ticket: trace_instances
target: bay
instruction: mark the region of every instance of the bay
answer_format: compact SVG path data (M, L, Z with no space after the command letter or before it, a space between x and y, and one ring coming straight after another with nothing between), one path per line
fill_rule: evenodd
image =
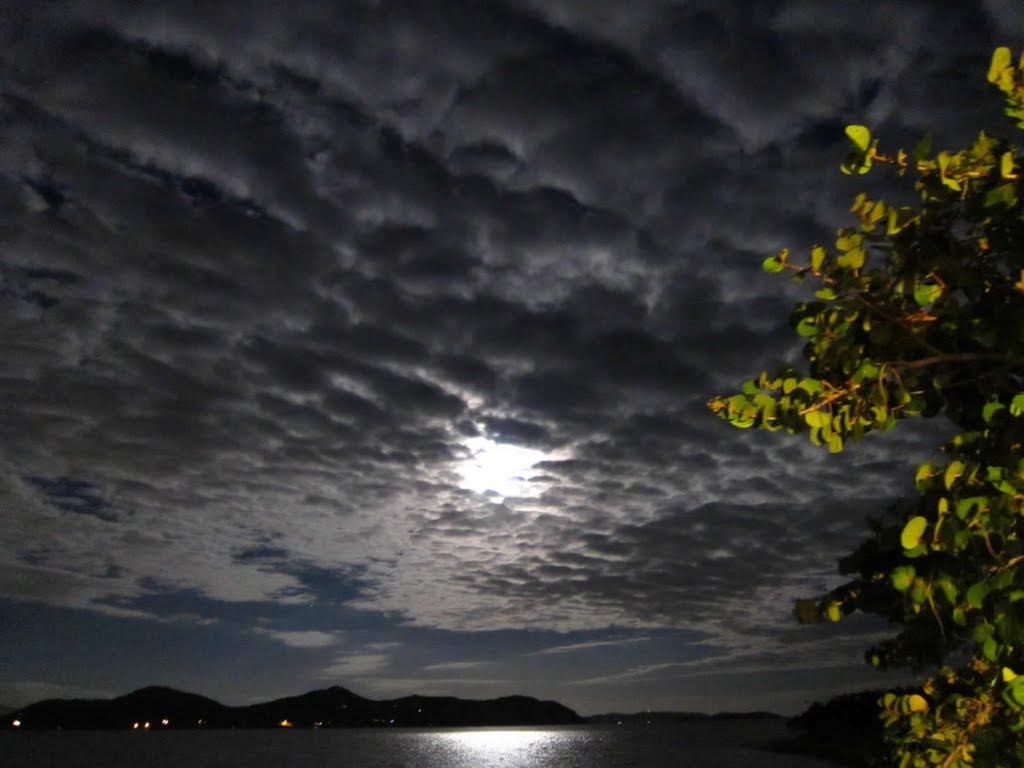
M722 720L650 725L595 725L544 727L437 729L266 730L133 732L0 732L0 763L11 768L377 768L669 768L824 768L832 764L810 757L770 752L768 747L788 736L783 720Z

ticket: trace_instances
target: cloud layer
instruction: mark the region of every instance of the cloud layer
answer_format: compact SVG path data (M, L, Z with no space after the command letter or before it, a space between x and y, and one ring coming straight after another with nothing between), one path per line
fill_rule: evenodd
M826 239L842 219L851 187L834 172L845 122L866 121L898 139L937 125L940 143L953 143L999 111L981 83L990 47L1024 22L1016 3L966 4L956 16L925 2L828 5L803 2L739 3L432 2L396 11L374 2L220 4L200 12L148 2L19 4L0 12L0 238L0 429L0 597L145 620L224 621L228 605L249 606L248 635L323 654L323 675L372 678L393 668L393 653L370 642L329 660L346 629L383 617L394 626L475 633L499 630L574 633L647 629L696 633L705 656L759 652L773 670L790 642L790 600L833 584L833 564L906 481L892 464L923 456L928 442L912 430L868 442L835 459L780 436L736 434L704 412L704 399L797 354L785 325L790 289L758 274L764 252ZM536 462L514 479L469 481L467 467L494 443L529 449ZM614 633L550 643L552 656L623 639ZM337 611L335 627L274 612L311 607ZM829 637L810 635L823 664L851 658ZM475 661L452 657L423 664L453 664L479 678Z

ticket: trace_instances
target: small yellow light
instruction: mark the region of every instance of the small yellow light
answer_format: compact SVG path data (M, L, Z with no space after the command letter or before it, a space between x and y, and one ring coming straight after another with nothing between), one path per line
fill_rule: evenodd
M12 721L12 726L16 728L21 727L22 723L20 720L16 719Z
M150 729L151 727L151 723L147 721L147 722L144 723L143 728L146 729Z
M138 729L140 726L141 725L137 722L134 722L132 726L133 729Z
M283 719L283 720L279 722L279 726L282 727L293 727L291 722L287 719Z
M169 724L169 719L165 718L161 720L161 724L164 726L170 725Z

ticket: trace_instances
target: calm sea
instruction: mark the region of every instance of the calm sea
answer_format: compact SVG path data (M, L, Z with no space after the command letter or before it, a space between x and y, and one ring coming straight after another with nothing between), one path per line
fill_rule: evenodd
M809 757L771 753L762 748L787 736L782 721L729 721L646 726L608 726L604 725L484 729L407 729L271 731L85 732L0 732L0 763L6 768L305 768L669 768L822 768L832 765Z

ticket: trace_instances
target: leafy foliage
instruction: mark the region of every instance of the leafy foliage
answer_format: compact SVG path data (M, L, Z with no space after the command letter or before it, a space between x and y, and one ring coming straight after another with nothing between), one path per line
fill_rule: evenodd
M899 625L898 634L868 651L867 660L877 667L908 665L936 669L918 692L885 694L879 703L895 766L1024 766L1024 212L1024 153L1020 146L983 132L968 149L933 154L928 137L910 153L883 154L867 126L848 127L851 150L841 170L860 175L881 164L901 176L912 172L921 203L915 207L897 206L859 194L851 205L859 226L840 229L833 247L814 246L806 261L795 262L787 249L763 261L764 270L815 282L814 299L796 305L791 323L805 340L806 373L786 369L745 382L740 393L709 400L710 409L734 425L800 433L833 452L874 431L890 429L905 418L943 415L960 431L945 447L945 463L918 466L915 477L917 496L900 504L898 525L875 524L871 537L839 565L852 580L817 601L798 601L796 613L801 620L836 620L857 610L878 614ZM987 79L1004 94L1007 114L1024 129L1024 56L1015 67L1008 49L994 52Z

